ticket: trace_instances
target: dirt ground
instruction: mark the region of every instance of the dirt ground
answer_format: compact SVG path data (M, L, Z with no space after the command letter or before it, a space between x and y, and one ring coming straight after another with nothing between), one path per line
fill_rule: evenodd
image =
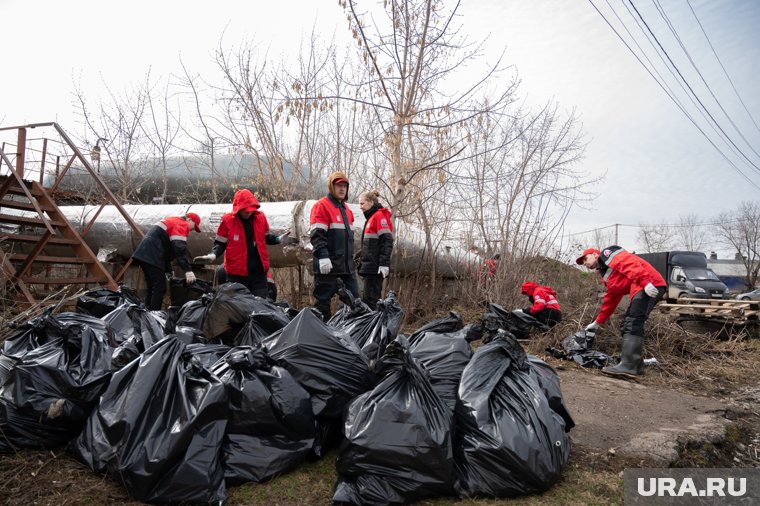
M630 458L642 458L659 467L668 467L679 459L680 444L689 439L716 443L723 440L728 426L737 419L737 406L726 398L711 397L678 391L647 383L646 376L641 382L621 380L605 376L597 371L573 367L559 369L563 394L577 426L570 433L573 443L593 451L612 456L618 455ZM749 411L744 414L744 421L751 425L753 418Z

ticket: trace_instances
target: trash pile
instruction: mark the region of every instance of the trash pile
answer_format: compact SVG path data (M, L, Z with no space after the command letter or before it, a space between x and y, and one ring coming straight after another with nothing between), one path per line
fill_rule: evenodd
M227 283L167 311L148 311L130 289L90 291L79 299L75 312L54 314L52 307L16 328L0 351L0 453L63 447L97 473L110 475L136 499L156 503L221 503L227 499L226 487L249 482L264 482L337 448L334 504L398 504L437 496L508 497L545 491L557 481L571 453L567 432L575 425L563 401L557 373L540 359L526 355L512 331L526 322L512 320L493 307L480 325L467 325L453 312L406 335L399 333L404 313L393 292L373 310L351 296L326 324L311 307L296 313L285 303L273 303L250 294L241 284ZM474 339L487 343L473 351Z

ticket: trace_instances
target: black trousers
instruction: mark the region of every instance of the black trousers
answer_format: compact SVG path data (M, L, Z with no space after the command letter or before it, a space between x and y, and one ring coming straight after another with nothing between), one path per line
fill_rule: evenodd
M263 273L259 275L245 276L227 275L227 282L233 282L242 284L254 295L263 298L267 298L268 294L268 289L267 285L266 274Z
M546 325L551 328L558 323L562 322L562 316L561 311L554 308L546 307L543 310L536 314L532 314L532 316L542 323Z
M658 291L658 296L653 298L647 295L645 291L641 291L636 293L631 300L629 306L624 315L621 325L621 334L624 336L628 334L644 337L644 325L649 315L654 307L662 298L665 292L665 287L657 287Z
M338 279L342 280L345 286L353 295L356 298L360 297L357 280L353 274L343 275L331 275L315 274L315 284L313 294L315 301L315 308L321 312L326 322L331 316L331 299L338 291Z
M146 281L147 289L145 304L149 310L161 310L163 301L166 291L166 282L167 284L166 274L163 269L141 261L138 261L143 272Z
M363 302L368 305L372 310L376 309L377 302L381 297L383 279L382 275L376 274L374 275L362 275L364 282L364 291L362 297Z

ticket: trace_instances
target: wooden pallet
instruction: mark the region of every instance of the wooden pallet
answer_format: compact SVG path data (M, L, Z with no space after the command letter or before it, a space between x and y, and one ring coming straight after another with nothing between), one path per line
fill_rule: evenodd
M760 319L760 302L756 301L747 301L732 299L702 299L684 298L679 300L678 303L662 303L657 306L661 312L672 314L679 317L692 316L696 316L707 319L711 318L735 321L737 323Z

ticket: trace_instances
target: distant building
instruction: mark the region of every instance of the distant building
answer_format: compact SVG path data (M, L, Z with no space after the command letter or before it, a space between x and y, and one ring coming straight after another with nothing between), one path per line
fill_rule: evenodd
M742 259L717 259L717 254L715 257L711 254L707 261L707 266L714 271L717 276L726 284L732 293L741 293L753 287L747 287L746 282L747 271Z

